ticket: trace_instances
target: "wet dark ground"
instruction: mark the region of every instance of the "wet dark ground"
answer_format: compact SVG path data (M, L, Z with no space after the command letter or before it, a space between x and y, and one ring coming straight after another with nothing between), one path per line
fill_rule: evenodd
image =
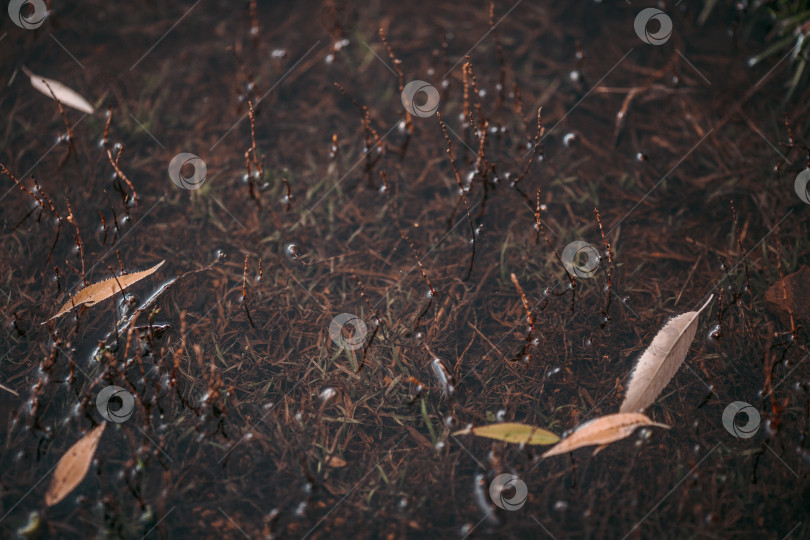
M661 45L644 44L632 26L642 4L523 2L455 3L226 2L58 3L39 29L20 29L3 13L0 161L32 195L0 176L1 383L0 535L45 538L307 537L810 538L807 435L810 410L810 365L802 317L763 300L767 289L809 262L807 205L797 196L793 181L808 162L807 86L784 101L792 63L780 54L751 69L745 61L767 46L766 25L740 20L732 6L718 5L703 26L696 22L702 3L661 6L674 25L671 38ZM634 361L668 317L698 308L713 293L686 362L647 414L672 429L642 430L593 456L589 449L541 460L542 448L451 435L463 426L504 420L529 423L560 434L586 420L617 411ZM87 478L61 503L47 508L43 498L58 458L101 419L95 397L107 385L119 385L137 397L133 417L107 427ZM115 298L42 325L82 286L120 274L119 262L128 273L167 261L156 274ZM76 89L100 110L95 116L65 108L73 145L57 140L66 130L56 102L31 88L22 66ZM400 88L415 79L435 86L466 201L462 201L438 116L406 115ZM572 241L588 242L603 254L595 273L570 285L558 255ZM342 349L329 337L330 322L342 312L360 316L368 327L367 351ZM528 498L518 511L496 509L487 493L490 481L511 472L527 484ZM182 151L201 157L209 174L199 189L181 189L168 177L169 162ZM762 421L752 438L735 437L722 426L723 410L734 400L751 403ZM246 151L253 148L248 101L255 107L255 144L260 177L246 176ZM449 399L431 363L435 354L456 380ZM527 318L513 272L533 312L534 332L527 342ZM535 229L537 188L545 236ZM544 131L534 153L538 106Z

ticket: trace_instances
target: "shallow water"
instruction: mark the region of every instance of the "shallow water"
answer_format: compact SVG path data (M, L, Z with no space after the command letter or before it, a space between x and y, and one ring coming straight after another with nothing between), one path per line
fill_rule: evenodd
M803 538L807 536L808 333L763 297L770 286L809 263L807 205L797 194L794 179L807 165L806 152L786 145L807 143L806 84L784 102L791 61L780 55L751 68L746 60L767 47L766 27L737 21L734 9L718 6L701 26L699 5L666 5L648 34L633 28L644 6L594 3L512 2L461 7L455 3L201 2L56 6L38 28L19 28L5 13L0 32L4 87L0 99L5 126L0 160L31 194L0 175L3 327L0 346L0 413L5 419L0 457L0 529L3 537L302 537ZM644 428L592 456L592 448L542 459L544 450L453 433L467 426L503 421L529 423L562 436L585 421L618 411L634 362L669 317L699 308L712 293L687 359L647 414L672 429ZM136 397L131 417L107 427L87 477L64 501L47 508L43 499L57 461L102 418L95 400L111 384ZM82 269L89 284L152 266L167 261L156 274L105 301L43 325L82 285ZM65 108L73 145L57 140L66 129L56 102L32 88L21 66L75 89L97 108L95 115ZM749 438L723 420L728 405L748 403L760 418Z

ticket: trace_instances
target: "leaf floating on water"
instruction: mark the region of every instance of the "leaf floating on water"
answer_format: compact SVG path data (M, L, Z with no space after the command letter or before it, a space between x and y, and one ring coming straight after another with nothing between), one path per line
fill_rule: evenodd
M81 290L68 301L50 320L57 318L71 310L74 306L85 305L90 306L109 298L148 276L155 272L164 264L165 260L150 268L143 271L119 276L105 280L101 282L90 285Z
M619 413L603 416L587 422L579 426L569 435L541 456L546 457L567 453L582 447L597 445L606 445L630 436L638 427L649 426L663 427L669 429L668 425L654 422L645 415L638 413Z
M71 447L59 461L54 471L49 488L45 496L45 502L47 506L51 506L61 501L82 482L89 469L100 439L106 426L106 421L97 426Z
M92 114L96 111L86 99L76 92L58 81L40 76L33 73L24 66L22 68L26 75L29 76L32 86L37 90L50 98L56 97L60 103L86 113ZM53 95L51 93L52 89Z
M347 462L341 458L334 456L329 456L325 461L326 466L334 468L338 468L346 466Z
M497 423L489 425L471 428L455 432L453 435L466 434L471 434L482 437L499 440L511 443L523 443L531 445L547 445L556 443L560 440L559 436L549 431L533 426L520 423Z
M658 333L638 361L631 376L625 397L620 409L621 413L642 412L652 404L677 371L684 360L694 339L700 314L712 300L713 294L699 310L685 313L670 320Z

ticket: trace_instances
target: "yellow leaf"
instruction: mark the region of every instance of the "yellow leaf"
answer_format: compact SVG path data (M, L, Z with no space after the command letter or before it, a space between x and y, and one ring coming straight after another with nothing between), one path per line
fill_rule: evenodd
M47 506L51 506L63 500L85 477L89 469L101 436L106 426L106 422L98 425L72 446L59 461L54 471L49 488L45 496L45 502Z
M453 435L466 434L472 433L476 436L499 440L511 443L523 443L531 445L549 445L559 441L559 437L555 434L546 430L529 425L509 422L510 423L496 423L485 426L475 427L453 433Z
M155 272L163 265L165 261L161 262L149 269L108 279L101 282L90 285L81 290L68 301L51 320L59 317L73 308L83 304L90 306L109 298L148 276Z
M638 427L647 426L653 426L669 428L666 424L655 423L645 415L638 413L616 413L594 419L579 426L569 435L541 456L546 457L570 452L581 447L596 445L605 445L629 437Z

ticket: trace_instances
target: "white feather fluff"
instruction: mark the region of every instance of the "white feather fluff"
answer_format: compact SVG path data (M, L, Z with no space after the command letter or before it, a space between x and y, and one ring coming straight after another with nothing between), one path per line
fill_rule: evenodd
M620 409L620 413L635 413L642 412L652 404L677 371L684 360L694 339L700 314L712 300L713 294L699 310L685 313L670 320L658 333L638 361L630 379L625 397Z

